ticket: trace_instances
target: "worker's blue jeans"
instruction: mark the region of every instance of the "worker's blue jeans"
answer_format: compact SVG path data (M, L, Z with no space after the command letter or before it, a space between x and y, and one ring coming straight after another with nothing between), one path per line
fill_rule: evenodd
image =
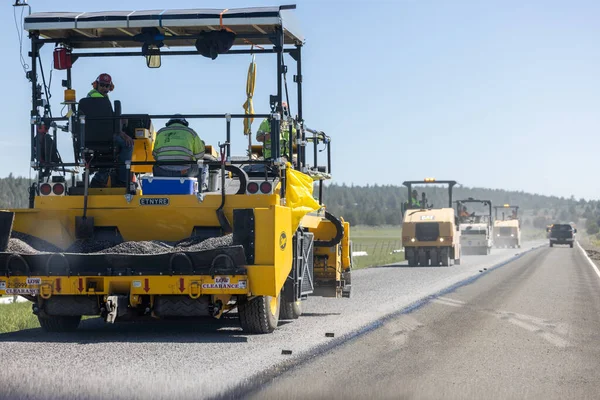
M124 139L119 135L114 135L114 145L115 143L119 163L124 163L132 160L133 146L128 146ZM92 186L97 186L106 187L110 173L110 169L103 169L96 172L92 180ZM119 165L117 169L116 176L113 175L113 187L116 183L120 185L126 185L129 179L128 173L126 165ZM115 177L118 182L114 182Z

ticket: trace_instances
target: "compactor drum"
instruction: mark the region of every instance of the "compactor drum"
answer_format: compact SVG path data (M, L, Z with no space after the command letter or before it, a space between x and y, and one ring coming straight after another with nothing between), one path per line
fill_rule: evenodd
M460 232L458 228L457 219L452 204L452 191L456 181L437 181L433 179L427 179L423 181L407 181L402 184L408 188L409 200L403 207L402 241L405 252L405 258L410 266L449 266L453 264L460 264L461 249L460 242ZM412 196L414 185L439 184L448 185L449 206L445 208L429 204L424 195L418 200Z
M30 300L43 328L48 331L76 330L83 315L99 315L109 322L141 318L220 317L226 313L237 312L242 329L251 333L272 333L280 319L297 319L302 313L302 303L308 296L349 297L351 292L351 249L349 223L327 211L323 202L324 180L331 178L331 138L321 131L306 128L302 113L302 53L304 39L293 19L293 6L231 9L37 13L25 17L24 26L30 37L32 109L19 114L31 121L31 163L38 180L30 187L29 208L0 212L0 295L21 295ZM177 96L155 96L149 104L156 108L177 109L182 115L160 113L124 114L120 101L104 97L76 97L71 78L84 57L137 57L141 67L160 68L162 55L191 56L203 62L236 54L250 57L246 88L240 88L240 105L245 97L244 113L196 114L191 111L210 107L210 95L204 92L205 106L189 108L186 104L175 104ZM153 124L172 118L185 118L206 143L204 156L200 159L190 153L189 160L154 160L153 153L157 133ZM256 78L255 54L271 55L277 63L274 77L276 92L269 96L267 113L254 113L253 95ZM53 46L54 75L63 74L65 113L52 113L44 77L41 48ZM266 158L263 146L252 144L252 120L267 121L270 128L270 155ZM119 161L112 137L123 130L135 142L131 161ZM154 176L154 167L171 165L198 166L199 175L189 177ZM72 162L61 157L51 144L61 140L73 140ZM224 121L224 135L216 137L200 125L207 119ZM90 174L104 170L110 178L106 187L91 184ZM112 178L119 167L127 169L128 181L116 186ZM244 156L231 155L231 142L241 139ZM131 103L144 96L145 82L139 81ZM287 84L294 81L297 98L288 98ZM285 79L289 67L295 67L294 79ZM133 85L137 76L128 76ZM238 121L239 134L233 133Z

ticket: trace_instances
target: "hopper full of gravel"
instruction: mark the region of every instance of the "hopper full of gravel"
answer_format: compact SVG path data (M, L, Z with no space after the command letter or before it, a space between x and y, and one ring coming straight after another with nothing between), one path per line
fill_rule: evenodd
M161 241L128 241L117 244L109 241L79 240L75 241L71 246L64 250L37 238L27 235L20 234L18 238L14 237L9 240L7 251L15 253L32 255L45 252L93 254L116 254L145 255L160 254L176 252L196 252L231 246L233 243L233 236L231 234L219 237L207 238L193 237L171 244Z

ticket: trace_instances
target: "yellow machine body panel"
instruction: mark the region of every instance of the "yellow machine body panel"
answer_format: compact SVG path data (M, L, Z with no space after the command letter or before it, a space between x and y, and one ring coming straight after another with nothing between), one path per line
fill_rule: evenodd
M124 195L115 195L89 196L87 215L94 218L95 227L118 227L125 241L137 241L154 240L177 241L188 237L195 226L219 227L219 223L215 211L221 203L221 196L217 194L206 195L201 203L195 195L133 196L129 202ZM83 205L83 196L44 196L35 198L35 209L20 209L10 210L16 213L13 230L35 236L66 249L75 239L75 217L82 215ZM238 195L227 196L224 211L229 220L233 220L233 209L248 208L270 208L278 204L279 195ZM168 205L161 204L168 201Z
M156 132L145 129L136 129L132 157L132 162L154 162L155 160L152 153L156 134ZM152 165L131 165L131 171L135 173L152 173Z
M189 237L195 227L220 227L215 210L220 206L221 195L206 195L201 203L195 195L148 196L132 196L131 201L127 201L125 196L104 195L88 197L88 216L94 218L94 227L117 227L125 241L146 241L151 240L178 241ZM224 212L229 221L233 221L233 209L253 209L255 221L255 259L253 265L247 265L247 283L244 288L218 289L220 294L246 294L277 296L292 267L292 233L291 210L287 207L278 206L279 195L243 195L227 196ZM53 197L36 197L36 208L11 210L16 213L12 230L40 238L63 249L68 248L75 240L75 217L81 216L83 199L75 196ZM114 284L130 286L134 280L150 280L150 290L142 294L173 294L172 281L163 276L138 276L133 277L80 277L84 279L100 279L99 287L107 288ZM186 288L194 282L202 286L207 278L186 276ZM65 290L73 285L70 277L57 277L65 280L62 286ZM51 287L55 287L52 278L44 278ZM213 291L200 290L204 294L213 294ZM152 203L152 199L160 205L142 205ZM232 283L243 277L232 277ZM76 291L69 294L90 294Z
M424 246L443 247L459 245L460 239L460 232L456 232L455 217L453 208L444 208L442 209L414 210L407 210L404 217L402 229L402 243L404 247L420 247ZM422 241L418 239L416 233L417 225L422 223L433 224L438 224L439 228L439 235L437 239L433 241Z

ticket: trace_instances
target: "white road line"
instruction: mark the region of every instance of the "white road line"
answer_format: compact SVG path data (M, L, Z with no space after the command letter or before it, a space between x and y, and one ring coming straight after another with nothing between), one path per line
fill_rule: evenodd
M450 298L447 297L443 297L441 296L437 298L440 299L444 301L450 302L461 305L465 305L466 303L463 301Z
M588 255L587 253L579 243L577 240L577 245L589 263L593 268L598 276L599 278L600 276L600 271L596 265L591 259Z
M439 298L436 298L430 301L437 304L440 304L455 307L461 307L464 305L448 301L443 300Z

